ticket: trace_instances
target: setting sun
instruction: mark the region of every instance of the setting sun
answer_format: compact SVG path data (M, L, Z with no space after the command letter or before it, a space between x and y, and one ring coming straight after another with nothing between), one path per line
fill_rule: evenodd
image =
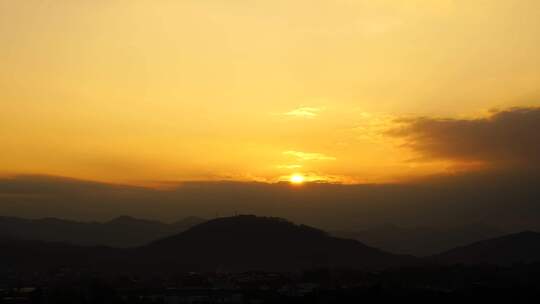
M301 184L305 182L305 177L303 175L297 174L295 174L290 177L290 182L294 184Z

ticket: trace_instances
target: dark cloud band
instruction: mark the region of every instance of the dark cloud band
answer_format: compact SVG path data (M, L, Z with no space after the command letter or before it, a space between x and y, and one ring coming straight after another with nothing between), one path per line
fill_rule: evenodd
M406 139L406 146L418 153L423 160L452 160L466 162L482 162L498 167L540 167L540 108L534 108L514 108L503 111L495 112L487 118L473 119L444 119L424 117L403 120L404 125L400 128L389 132L390 136Z

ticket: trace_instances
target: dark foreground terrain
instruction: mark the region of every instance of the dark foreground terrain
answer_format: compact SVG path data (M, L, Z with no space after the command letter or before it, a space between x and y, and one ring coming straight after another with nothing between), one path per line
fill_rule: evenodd
M0 287L0 303L52 303L56 304L159 303L354 303L378 301L400 301L413 300L417 303L454 303L458 300L476 300L482 303L496 302L535 303L540 299L540 264L522 264L509 267L479 266L415 267L377 272L326 270L322 269L295 273L250 272L240 273L179 273L173 276L159 277L117 276L104 276L97 274L82 274L66 270L33 276L19 277L13 274L4 275Z
M366 245L359 241L337 238L315 228L294 224L283 219L244 215L211 220L194 226L186 231L159 239L142 246L127 248L116 248L104 246L84 246L61 242L49 242L8 237L0 238L0 303L51 303L55 304L132 303L354 303L366 301L397 300L413 299L417 302L450 303L463 299L473 299L483 302L537 302L540 298L540 234L528 231L480 241L427 257L417 257L390 253Z

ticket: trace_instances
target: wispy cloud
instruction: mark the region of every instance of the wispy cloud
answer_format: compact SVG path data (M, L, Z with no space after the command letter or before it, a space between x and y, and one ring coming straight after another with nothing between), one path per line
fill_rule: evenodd
M322 108L314 107L301 107L285 113L283 115L290 116L306 118L314 118L320 114L323 110Z
M300 160L307 161L327 161L336 160L336 158L331 156L326 155L321 153L310 153L298 151L294 151L290 150L291 151L287 151L283 152L283 154L294 157Z
M277 168L280 169L297 169L302 167L302 165L294 164L292 165L278 165Z

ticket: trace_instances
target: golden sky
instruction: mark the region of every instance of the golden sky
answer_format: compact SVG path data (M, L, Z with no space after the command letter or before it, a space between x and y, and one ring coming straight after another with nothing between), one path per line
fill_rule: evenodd
M490 109L540 105L540 1L532 0L207 0L0 0L0 174L47 174L114 182L143 183L189 180L238 180L277 181L299 173L308 179L341 182L382 182L453 170L457 165L448 160L419 160L401 139L386 133L405 117L438 117L465 118L489 116Z

